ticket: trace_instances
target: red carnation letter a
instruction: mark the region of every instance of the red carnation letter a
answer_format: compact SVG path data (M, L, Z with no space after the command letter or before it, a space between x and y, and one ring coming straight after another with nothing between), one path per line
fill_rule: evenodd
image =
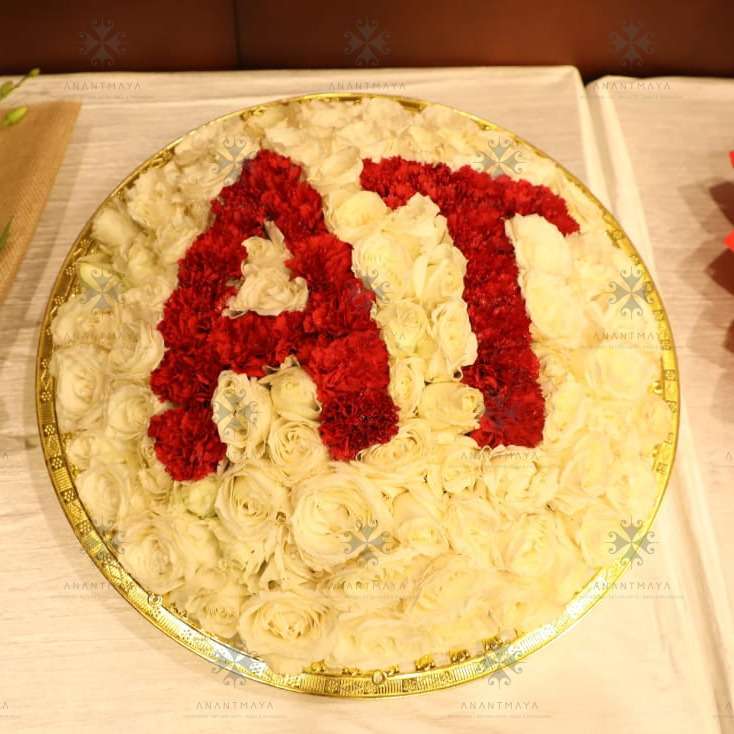
M268 368L275 369L291 354L315 382L321 407L320 434L333 459L350 460L363 448L390 440L398 431L398 411L388 391L390 377L387 348L370 313L375 296L351 271L352 247L328 232L325 226L321 196L302 178L301 168L283 156L263 150L253 160L245 162L239 181L223 189L212 205L213 224L197 238L179 263L177 288L167 300L159 327L167 348L162 361L151 377L151 389L162 399L177 405L151 419L149 429L158 457L175 480L196 480L213 472L226 452L211 414L211 402L221 371L230 370L253 377L264 377ZM310 294L304 311L288 311L268 317L250 311L235 319L222 313L237 289L247 252L242 242L253 236L265 237L265 221L273 221L282 233L292 256L286 263L293 275L304 277Z
M159 328L167 348L163 360L150 378L154 393L175 406L151 418L149 429L158 457L175 480L196 480L213 473L226 452L211 414L211 402L221 371L228 370L260 378L292 354L315 382L321 409L320 435L334 460L352 460L361 449L390 440L398 431L398 411L389 394L389 354L370 312L375 296L351 270L351 246L326 231L321 197L302 177L301 168L285 157L269 151L263 151L244 164L240 180L224 189L212 203L213 223L195 241L179 263L177 287L166 302ZM483 392L486 410L474 437L480 445L512 444L534 446L541 440L544 421L544 400L538 384L539 364L530 347L529 320L517 281L518 272L513 249L504 232L504 221L515 214L540 213L566 234L578 229L561 199L543 187L482 174L465 167L454 173L445 165L432 166L395 158L376 163L364 161L362 187L378 192L391 207L403 205L415 192L431 197L446 217L453 240L468 261L463 292L478 342L478 360L463 372L463 381ZM306 309L267 317L250 311L235 319L223 313L236 288L248 253L242 243L250 237L265 236L266 221L275 222L292 256L286 263L293 275L305 278L309 293Z

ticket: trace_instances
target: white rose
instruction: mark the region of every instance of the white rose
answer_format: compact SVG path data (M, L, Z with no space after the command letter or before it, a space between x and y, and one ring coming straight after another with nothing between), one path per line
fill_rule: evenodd
M417 591L407 612L407 618L418 623L431 622L437 619L455 619L460 616L469 603L477 588L477 569L468 557L449 553L434 559L420 578L416 585Z
M418 415L426 420L434 431L452 431L463 433L470 431L478 427L480 418L484 409L483 397L480 391L462 383L454 382L443 382L428 384L422 394L418 410Z
M288 528L282 528L280 536L276 544L272 555L259 576L259 586L260 590L287 589L293 589L314 582L315 575L303 560L299 551L292 539L292 534Z
M144 319L153 323L159 319L162 314L164 305L176 285L176 277L175 272L164 271L157 274L142 284L128 288L121 296L121 302L126 307L141 313L149 312L150 318Z
M177 208L171 185L166 178L166 173L160 168L151 168L138 176L132 186L124 192L127 200L127 210L134 220L148 229L155 230L166 225L166 223L175 217Z
M425 569L432 558L420 554L416 549L399 546L377 556L377 562L349 562L322 577L316 589L325 596L333 607L341 613L364 612L368 609L375 610L394 608L396 604L407 602L415 593L416 580Z
M417 499L409 492L405 492L394 500L393 513L396 528L395 533L400 544L422 555L429 556L437 556L449 550L448 540L442 522L442 518L439 513L432 512L430 507Z
M526 216L516 215L505 223L505 232L513 243L518 264L522 269L540 271L562 277L570 277L573 269L573 261L570 249L564 237L556 226L540 215L535 214Z
M394 402L398 406L402 420L415 415L425 384L425 373L426 367L425 362L420 356L396 358L390 365L390 375L389 392Z
M615 463L615 454L607 437L600 433L587 432L573 445L568 449L568 455L564 462L560 477L560 484L565 488L582 490L587 493L599 496L605 491L610 475Z
M90 345L77 345L55 350L51 359L50 370L56 381L56 405L60 430L64 432L93 427L100 421L108 388L108 378L107 373L108 355L106 351Z
M264 659L275 672L283 674L300 673L306 663L323 659L331 649L335 624L335 615L318 593L303 588L297 591L268 591L259 593L244 604L238 626L239 633L248 651Z
M152 322L147 320L141 309L132 307L121 310L115 341L111 350L109 360L110 369L113 374L124 380L146 380L162 359L164 351L163 336Z
M328 454L319 434L317 424L303 420L293 421L276 418L271 424L267 441L269 458L286 476L290 481L301 479L324 468L329 459Z
M319 418L321 410L316 398L316 385L305 370L296 366L280 368L277 372L260 379L260 383L269 387L274 411L280 416L288 420L301 420L314 421Z
M132 519L130 523L120 528L123 540L120 558L125 568L146 591L158 594L166 594L181 586L185 579L187 549L181 545L175 529L168 516L155 513L143 513Z
M473 439L467 436L459 436L455 441L437 448L433 453L433 466L428 478L429 482L438 490L453 494L471 491L480 475L482 467L481 456L476 443Z
M377 193L361 190L350 196L342 202L331 212L329 217L332 230L344 241L354 243L378 229L390 210Z
M585 510L578 524L576 522L575 538L581 550L584 559L589 566L596 567L602 567L614 562L612 540L614 533L622 534L621 525L622 518L616 510L604 502L596 502Z
M634 523L645 519L649 516L658 493L657 478L650 459L630 458L617 463L608 484L606 495L612 505L621 515L630 518Z
M165 265L175 265L185 254L191 244L203 227L203 221L200 226L182 209L178 208L173 219L158 229L151 243L157 254L161 263Z
M278 266L261 266L247 263L244 269L244 280L238 292L229 302L229 308L236 312L252 311L261 315L272 316L287 311L304 311L308 298L308 290L305 279L301 277L293 277L288 269Z
M400 206L390 212L388 219L383 225L383 230L399 241L409 252L412 258L416 258L421 252L428 253L440 246L440 251L444 252L445 247L450 245L446 218L440 214L439 208L429 197L416 193L411 198L404 206ZM460 252L456 249L455 253L448 253L448 257L453 258L458 257L463 260ZM437 258L428 258L432 262Z
M160 269L156 254L153 250L149 239L141 233L133 241L124 253L124 257L119 257L120 272L124 274L126 281L133 285L140 285L148 282L151 278L155 277Z
M421 304L429 311L444 302L461 299L464 286L464 277L466 270L466 259L460 251L449 243L445 243L435 247L427 254L420 255L414 262L412 273L412 282L416 297Z
M405 300L400 300L389 304L378 311L377 318L378 323L381 327L382 335L390 355L395 357L406 356L412 356L416 351L419 344L428 334L429 326L428 318L422 306L413 302Z
M588 422L589 404L589 398L583 385L579 384L571 375L566 375L564 381L546 399L547 412L543 436L544 442L556 448L561 449L572 446Z
M221 552L217 537L214 531L215 526L213 522L199 518L192 514L179 508L172 507L165 510L169 518L168 523L172 529L179 544L184 562L184 575L187 583L203 570L216 568L220 565L221 557Z
M112 439L105 435L103 429L97 430L83 430L73 435L66 448L67 456L70 462L80 469L86 469L94 459L98 459L102 462L124 462L128 456L135 454L134 449L124 442L116 439Z
M550 572L559 552L559 545L562 541L562 527L556 517L548 510L538 514L526 515L513 523L504 533L502 555L506 569L522 577L541 577Z
M367 449L360 454L360 462L382 472L389 480L393 480L398 473L403 479L413 479L424 473L433 448L433 440L429 423L419 419L411 419L399 427L397 435L384 444L377 444Z
M198 572L189 585L190 591L184 608L187 614L200 624L203 629L224 639L232 638L237 632L241 610L245 597L245 589L238 579L224 571L209 568Z
M534 451L515 447L511 448L499 447L484 455L482 482L486 489L487 497L499 511L508 516L515 517L520 514L534 511L539 504L542 508L542 499L539 503L535 498L533 481L538 469L535 462Z
M220 438L227 446L227 457L234 462L263 455L272 417L272 404L269 391L254 378L227 370L222 372L219 377L217 387L212 398L213 419L216 424Z
M294 491L294 509L291 519L291 526L294 539L308 564L316 569L328 569L357 556L366 548L362 542L365 532L374 538L393 529L389 511L374 485L344 464L336 464L330 473L313 476L297 485Z
M409 290L413 261L409 253L401 247L399 241L381 232L380 232L371 234L353 244L352 257L352 270L377 293L379 301L393 301L402 298Z
M169 503L173 486L173 481L166 469L159 461L148 466L141 467L136 473L134 478L136 487L138 487L147 499L151 507L157 509L161 509L167 507Z
M288 496L285 487L276 480L275 473L264 464L250 464L235 467L223 476L215 502L215 509L223 529L231 538L221 538L225 543L229 542L231 555L246 569L255 570L272 551L279 537L280 527L286 520L289 510Z
M90 467L81 472L75 479L75 484L78 494L94 524L98 529L103 531L111 529L117 522L119 517L132 509L144 509L143 497L139 497L136 506L130 507L130 501L135 499L129 492L130 472L125 464L104 462L97 460L93 460Z
M501 525L499 516L487 501L469 494L450 496L445 519L448 536L453 550L473 559L480 567L501 566L501 558L498 540Z
M106 431L110 437L125 440L132 440L140 438L146 432L149 420L154 410L156 401L148 387L127 383L114 388L110 394L106 406Z
M92 225L92 237L104 245L108 252L116 250L124 250L140 230L126 212L115 205L104 207L94 219Z
M280 267L290 256L280 232L277 227L272 230L275 237L269 239L258 237L252 237L243 241L243 245L247 251L247 256L243 264L243 273L245 267L255 265L263 268L270 267Z
M341 668L357 667L362 670L383 669L402 661L412 662L423 653L422 644L424 640L418 628L409 622L399 613L387 611L379 613L372 611L366 615L361 612L340 615L334 645L325 661L330 667Z
M489 604L480 607L479 601L473 601L470 608L458 618L446 622L439 618L428 625L429 636L432 649L438 650L459 649L471 649L476 647L478 641L494 638L499 631L497 623L490 612Z
M199 517L204 518L213 515L215 502L222 479L215 474L211 474L200 480L189 482L177 482L176 487L186 509Z
M524 281L523 293L528 311L533 324L533 330L538 332L541 337L552 342L557 342L565 347L576 347L585 343L590 323L585 313L584 304L564 279L541 271L530 270L521 277L521 285Z
M95 307L96 303L93 299L85 299L80 296L75 296L59 306L51 324L51 332L54 344L58 346L67 346L73 343L85 343L109 349L113 342L114 322L114 315L111 310L102 310Z
M461 367L473 364L477 358L478 342L470 324L466 302L456 300L444 303L437 307L431 314L431 334L438 347L428 365L427 374L429 380L444 379L449 379L457 374Z
M635 401L642 400L652 382L659 374L660 364L639 350L608 347L601 345L587 353L584 365L584 380L594 394L602 398L613 398L622 400Z
M356 184L359 179L359 175L362 169L362 162L359 149L353 145L334 150L320 160L311 169L309 177L310 182L323 194L332 191L340 191L350 184Z
M419 115L417 121L428 130L433 131L446 146L450 146L451 152L462 152L466 154L473 152L479 148L487 148L483 144L484 138L483 133L478 125L455 110L441 105L428 105Z

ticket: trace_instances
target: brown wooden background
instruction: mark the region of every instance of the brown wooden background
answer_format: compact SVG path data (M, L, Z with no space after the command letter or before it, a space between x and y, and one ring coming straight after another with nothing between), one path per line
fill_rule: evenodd
M0 0L0 71L11 74L38 65L46 72L105 70L168 70L390 66L574 64L588 80L610 72L644 76L667 74L734 76L734 0L701 0L697 2L653 2L574 0L562 3L531 1L515 3L480 0L363 0L291 2L284 0L137 0L117 2L87 0L19 2Z

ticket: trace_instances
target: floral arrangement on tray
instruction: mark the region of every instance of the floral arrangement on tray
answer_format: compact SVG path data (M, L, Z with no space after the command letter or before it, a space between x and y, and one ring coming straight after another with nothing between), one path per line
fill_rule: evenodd
M126 570L146 589L200 628L265 660L274 671L294 674L315 663L334 669L412 668L420 657L479 647L482 639L508 639L551 620L609 559L609 533L648 516L657 496L653 454L672 429L672 414L653 384L660 378L660 344L644 291L635 290L635 265L608 237L605 223L548 159L515 148L507 137L439 105L415 112L387 98L356 102L316 101L278 105L253 116L212 123L185 137L166 164L147 171L93 220L94 250L79 267L83 290L59 308L52 324L57 411L81 499L98 529L106 534Z

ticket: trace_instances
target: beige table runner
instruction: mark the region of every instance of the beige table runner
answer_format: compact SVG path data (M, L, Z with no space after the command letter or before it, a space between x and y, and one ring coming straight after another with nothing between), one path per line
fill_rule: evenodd
M79 109L78 102L49 102L31 106L21 122L0 131L0 232L10 223L8 238L0 250L0 304L10 286L30 242L63 158Z

